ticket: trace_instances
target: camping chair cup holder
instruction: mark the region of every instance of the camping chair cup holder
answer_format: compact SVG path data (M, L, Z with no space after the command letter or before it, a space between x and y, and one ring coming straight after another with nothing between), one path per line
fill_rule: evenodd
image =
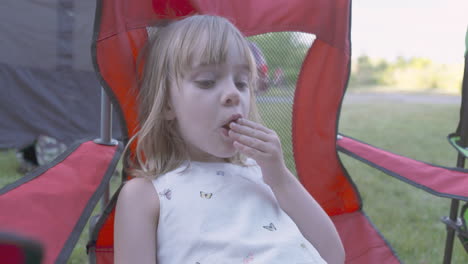
M464 147L463 146L462 140L460 136L455 133L448 135L448 140L451 145L457 150L460 155L464 156L464 158L468 158L468 146Z

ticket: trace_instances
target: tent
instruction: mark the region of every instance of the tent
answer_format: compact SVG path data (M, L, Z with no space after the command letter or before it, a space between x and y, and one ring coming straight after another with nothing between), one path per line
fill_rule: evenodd
M92 65L90 50L92 35L92 26L95 8L95 1L73 1L69 0L53 1L24 1L4 0L0 11L1 23L8 26L0 26L0 92L0 144L0 149L13 148L22 148L31 144L41 135L49 136L67 145L82 138L99 136L101 91L100 86ZM121 127L118 115L114 110L113 134L115 138L121 139Z

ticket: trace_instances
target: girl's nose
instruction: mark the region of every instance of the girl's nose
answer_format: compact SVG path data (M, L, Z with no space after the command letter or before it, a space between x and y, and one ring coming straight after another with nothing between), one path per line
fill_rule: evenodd
M227 88L226 86L225 89L225 90L222 96L222 104L226 106L231 106L238 105L240 101L240 92L237 88L234 83L230 83Z

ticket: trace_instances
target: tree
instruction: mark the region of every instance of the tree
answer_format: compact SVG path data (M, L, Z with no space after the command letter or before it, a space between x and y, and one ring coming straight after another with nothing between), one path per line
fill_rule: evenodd
M301 67L306 54L309 48L312 43L313 35L297 32L276 32L274 33L269 33L250 37L249 40L257 44L257 45L262 51L267 62L267 64L269 69L270 77L276 68L280 68L283 70L286 81L289 85L295 84Z

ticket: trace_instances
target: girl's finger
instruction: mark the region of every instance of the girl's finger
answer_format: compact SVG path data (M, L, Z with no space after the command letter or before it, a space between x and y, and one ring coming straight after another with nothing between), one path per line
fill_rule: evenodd
M229 136L236 141L244 145L257 150L264 153L268 152L268 143L267 143L256 138L250 137L250 136L238 133L232 130L229 131Z
M273 131L269 129L260 124L249 120L244 118L241 118L237 120L237 123L243 125L259 130L267 134L271 134L272 132Z
M270 141L270 135L261 130L257 129L254 129L248 126L243 125L232 122L230 125L231 130L239 134L241 134L249 136L253 138L256 138L260 140L265 142Z

